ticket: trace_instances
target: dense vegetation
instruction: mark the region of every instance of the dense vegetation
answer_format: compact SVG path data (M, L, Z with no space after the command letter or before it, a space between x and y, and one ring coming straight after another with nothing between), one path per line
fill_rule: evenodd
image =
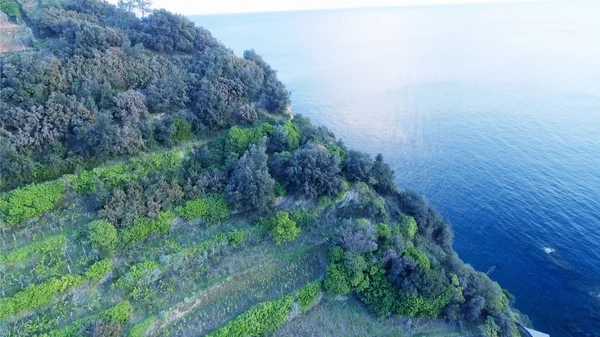
M452 249L453 234L448 224L421 195L394 187L394 173L381 157L348 149L326 128L313 126L307 118L288 115L289 95L273 69L251 50L240 59L214 39L208 31L194 26L188 19L160 10L139 19L124 4L121 9L100 0L82 0L34 4L22 2L25 18L36 34L38 49L0 56L0 171L4 193L0 195L0 266L2 285L0 315L10 336L151 336L168 335L255 336L271 332L318 305L323 297L354 296L375 315L458 321L482 336L518 336L510 295L488 277L463 263Z

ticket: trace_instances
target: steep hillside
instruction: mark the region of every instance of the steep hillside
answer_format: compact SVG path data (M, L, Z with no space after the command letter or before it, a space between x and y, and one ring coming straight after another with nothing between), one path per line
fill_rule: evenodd
M252 50L239 59L202 28L195 27L188 19L160 10L140 19L129 11L98 0L22 4L24 18L36 36L36 49L0 55L0 171L4 193L0 195L0 334L11 336L158 336L357 335L363 326L371 335L492 336L519 336L515 323L522 317L511 308L512 296L485 275L464 264L452 249L453 234L450 226L421 195L394 186L394 173L381 157L347 149L327 128L315 126L305 117L291 115L289 94L270 66Z

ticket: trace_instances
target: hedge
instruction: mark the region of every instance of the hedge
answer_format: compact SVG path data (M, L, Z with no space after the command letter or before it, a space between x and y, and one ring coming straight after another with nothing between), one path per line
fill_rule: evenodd
M85 272L86 279L87 278L91 280L98 281L108 274L108 273L112 268L112 262L110 259L107 259L96 262Z
M78 320L62 328L51 331L47 334L40 335L40 337L72 337L81 336L82 327L96 320L101 319L107 321L111 321L120 323L124 323L128 321L131 315L131 306L129 302L124 301L99 314L86 317Z

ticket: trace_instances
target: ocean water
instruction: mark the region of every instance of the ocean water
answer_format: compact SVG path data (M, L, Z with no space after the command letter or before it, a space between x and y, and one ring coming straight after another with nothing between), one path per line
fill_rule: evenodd
M461 258L483 272L497 266L489 275L517 297L516 307L529 315L537 328L554 336L600 336L600 1L580 2L561 2L314 11L191 17L196 23L210 29L214 35L238 54L252 47L279 71L279 76L292 93L293 109L335 132L350 147L376 154L380 151L395 170L399 187L421 191L451 222L456 233L454 246Z

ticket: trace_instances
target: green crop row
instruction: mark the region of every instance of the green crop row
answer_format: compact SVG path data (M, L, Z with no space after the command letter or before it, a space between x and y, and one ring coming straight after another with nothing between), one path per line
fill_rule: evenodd
M55 181L50 183L36 184L31 184L8 192L0 196L0 218L6 223L10 225L16 225L30 218L42 215L56 207L56 205L63 197L65 188L62 181Z
M279 328L286 322L295 303L299 303L300 306L305 308L313 304L320 294L320 281L314 281L300 288L295 294L287 295L277 299L263 302L251 308L227 323L227 324L208 334L207 337L246 337L262 335L273 331Z
M25 246L14 249L4 254L0 254L0 264L10 265L26 261L36 255L45 255L53 251L66 249L65 248L68 242L68 238L64 235L57 235L37 241Z
M103 320L109 322L113 322L124 323L128 321L131 315L131 304L127 301L123 301L103 312L102 313L86 317L78 320L62 328L51 331L49 333L40 335L39 337L71 337L80 336L83 327L91 322L98 320Z
M177 149L171 151L154 154L147 154L132 158L127 161L109 166L95 168L90 171L83 171L78 174L74 180L74 185L77 192L84 194L89 193L93 191L97 182L102 183L106 188L111 189L121 186L127 182L136 181L148 176L156 172L161 172L166 174L175 172L181 167L183 158L188 149Z
M235 246L242 244L246 240L247 234L243 231L231 231L233 232L220 233L207 240L196 246L186 249L184 252L185 255L198 255L204 252L209 250L211 247L215 247L222 244L229 244Z
M59 278L54 278L46 281L40 284L33 284L27 287L13 296L0 299L0 319L4 319L13 315L29 310L35 310L51 303L54 298L54 296L70 288L81 284L87 280L97 281L101 278L111 269L112 265L108 259L94 264L86 271L85 276L79 275L65 275Z

